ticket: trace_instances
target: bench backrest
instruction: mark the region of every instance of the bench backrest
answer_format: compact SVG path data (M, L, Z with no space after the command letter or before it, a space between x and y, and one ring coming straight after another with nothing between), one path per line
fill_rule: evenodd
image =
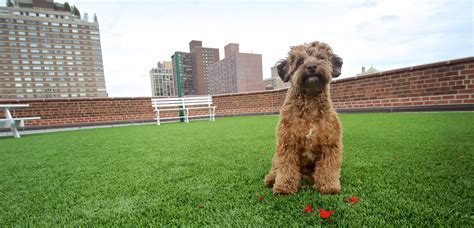
M190 107L195 106L206 106L211 107L212 103L212 97L210 96L205 96L201 97L190 97L168 98L153 98L152 101L152 106L154 110L165 108L169 108L182 106L182 108Z
M159 109L174 108L176 108L183 105L183 101L182 98L153 98L152 101L152 107L155 111Z
M183 98L184 103L184 107L197 106L206 106L211 107L212 103L212 97L210 96L206 96L204 97L187 97Z

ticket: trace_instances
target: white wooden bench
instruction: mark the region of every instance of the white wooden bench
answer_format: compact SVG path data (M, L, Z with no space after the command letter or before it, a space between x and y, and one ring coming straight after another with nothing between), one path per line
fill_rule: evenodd
M0 124L3 124L4 129L5 128L10 128L15 138L20 138L20 135L18 131L18 127L22 127L26 126L24 124L26 120L37 120L41 118L39 117L23 117L13 118L11 114L10 109L25 107L29 107L29 105L27 104L0 104L0 109L1 111L2 109L5 114L5 119L0 119Z
M217 107L212 105L212 96L203 96L201 97L189 97L167 98L152 98L152 106L153 110L156 114L155 120L157 121L157 125L160 125L161 120L174 119L184 119L187 124L190 118L209 117L209 121L215 121L215 108ZM209 113L204 114L194 115L190 115L190 111L200 109L207 109ZM170 117L161 117L160 114L164 112L179 112L179 115L174 115Z

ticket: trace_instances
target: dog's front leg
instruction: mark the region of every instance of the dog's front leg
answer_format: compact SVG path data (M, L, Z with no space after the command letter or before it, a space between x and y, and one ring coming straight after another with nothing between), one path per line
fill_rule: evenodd
M272 160L272 164L271 168L269 172L265 178L264 180L265 186L269 187L273 187L273 186L275 182L277 170L278 161L279 157L275 154Z
M317 161L315 165L314 182L314 187L322 194L334 194L339 193L341 188L339 179L342 155L340 145L323 145L322 148L321 155Z
M296 148L278 146L277 149L276 156L278 156L277 163L278 161L278 167L276 170L276 177L275 182L273 186L273 194L288 194L293 193L297 191L299 187L299 181L301 178L300 167L299 169L300 164L299 157Z

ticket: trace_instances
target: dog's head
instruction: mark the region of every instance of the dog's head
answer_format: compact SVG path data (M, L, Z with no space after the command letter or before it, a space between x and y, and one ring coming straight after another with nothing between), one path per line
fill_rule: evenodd
M284 82L290 81L293 87L299 88L308 93L312 94L321 92L331 81L332 78L338 77L341 73L341 69L343 62L342 58L333 53L331 47L325 43L316 41L311 43L292 47L287 58L277 63L278 74Z

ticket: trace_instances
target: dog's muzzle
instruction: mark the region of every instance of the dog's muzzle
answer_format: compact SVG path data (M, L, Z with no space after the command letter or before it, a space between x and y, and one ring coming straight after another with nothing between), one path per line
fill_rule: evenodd
M306 73L302 75L302 80L303 84L304 84L311 83L309 84L324 82L324 77L320 74L317 73L309 74Z

